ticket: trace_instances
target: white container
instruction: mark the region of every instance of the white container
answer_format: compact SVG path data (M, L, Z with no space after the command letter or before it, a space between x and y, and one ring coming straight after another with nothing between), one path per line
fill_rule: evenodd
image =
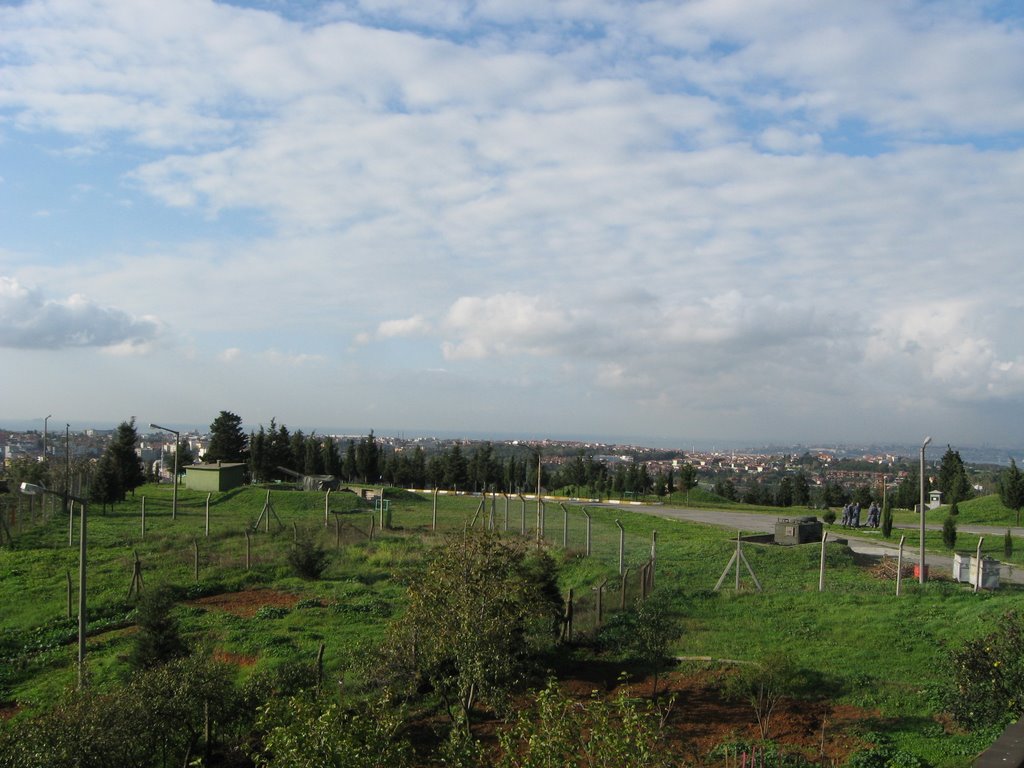
M952 577L954 581L963 583L970 582L971 578L971 568L972 556L959 554L954 554L953 559Z
M982 589L996 589L999 587L1000 565L998 561L987 558L983 558L979 560L972 558L970 568L970 585L977 586ZM980 585L978 581L979 571L980 565Z

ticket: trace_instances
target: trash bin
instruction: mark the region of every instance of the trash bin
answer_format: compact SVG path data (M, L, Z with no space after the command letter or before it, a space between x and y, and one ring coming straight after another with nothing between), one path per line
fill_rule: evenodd
M954 554L953 561L953 578L955 582L967 583L971 581L971 577L970 572L971 568L972 556L968 555Z
M916 580L920 578L920 565L915 563L913 569L913 576ZM924 567L924 572L925 580L927 580L929 571L929 567L926 563Z
M990 558L985 557L980 559L972 559L970 570L970 584L981 589L996 589L999 587L1000 575L999 562ZM980 584L978 581L979 575L980 570Z

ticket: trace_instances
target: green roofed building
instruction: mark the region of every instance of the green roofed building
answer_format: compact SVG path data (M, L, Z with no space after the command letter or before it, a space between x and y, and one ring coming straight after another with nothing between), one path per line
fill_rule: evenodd
M218 463L197 464L185 466L185 485L188 489L208 492L225 491L244 485L245 480L246 464L242 463Z

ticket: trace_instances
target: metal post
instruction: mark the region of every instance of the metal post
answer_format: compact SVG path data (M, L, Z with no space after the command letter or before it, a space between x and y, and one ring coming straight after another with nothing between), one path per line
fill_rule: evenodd
M897 566L896 589L896 595L900 597L901 591L902 570L903 552L905 539L905 535L901 535L899 545Z
M828 532L824 531L822 536L821 545L819 577L819 592L823 592L825 587L825 573L826 551L826 544Z
M329 501L331 490L329 487L326 492L325 500L324 513L325 528L329 527Z
M975 593L979 590L982 578L982 569L981 552L982 544L984 540L984 536L979 536L977 547L975 560L976 564L976 576L973 590Z
M142 495L141 518L141 538L143 541L145 537L146 527L146 497Z
M931 442L931 436L925 438L920 450L920 544L919 567L919 582L922 586L926 581L925 529L925 473L924 475L925 450L926 446Z
M617 518L614 522L619 529L619 549L618 553L619 571L620 575L624 573L624 569L625 565L624 560L624 528L621 523Z
M650 554L650 570L649 575L650 587L653 592L654 580L656 557L657 530L652 530L652 536Z
M431 530L434 531L436 530L437 515L437 501L438 489L434 487L433 492L433 500L432 517Z
M560 503L563 511L563 527L562 546L563 550L568 550L568 510L566 506Z
M87 591L87 528L88 506L84 499L81 503L80 530L80 549L78 639L78 682L79 688L83 687L85 672L87 609L86 597Z

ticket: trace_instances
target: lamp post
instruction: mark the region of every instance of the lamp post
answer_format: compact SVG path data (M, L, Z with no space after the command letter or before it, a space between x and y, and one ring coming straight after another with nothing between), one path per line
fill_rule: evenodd
M21 492L33 496L48 494L64 498L73 502L77 502L82 508L80 522L80 556L79 579L78 632L78 683L80 689L83 684L86 647L87 610L86 601L87 545L87 528L88 504L86 500L82 498L49 490L42 486L26 482L22 482L20 486Z
M52 417L52 414L45 416L44 419L43 441L42 452L44 464L46 459L47 446L48 424L48 419Z
M919 565L919 583L923 585L926 582L925 567L925 476L924 472L925 452L926 446L930 443L932 438L928 435L923 442L920 451L920 467L919 471L920 477L920 542Z
M172 520L176 519L177 499L178 473L178 456L180 445L180 433L178 431L151 423L149 427L169 432L175 435L174 467L172 480L173 484L172 499Z

